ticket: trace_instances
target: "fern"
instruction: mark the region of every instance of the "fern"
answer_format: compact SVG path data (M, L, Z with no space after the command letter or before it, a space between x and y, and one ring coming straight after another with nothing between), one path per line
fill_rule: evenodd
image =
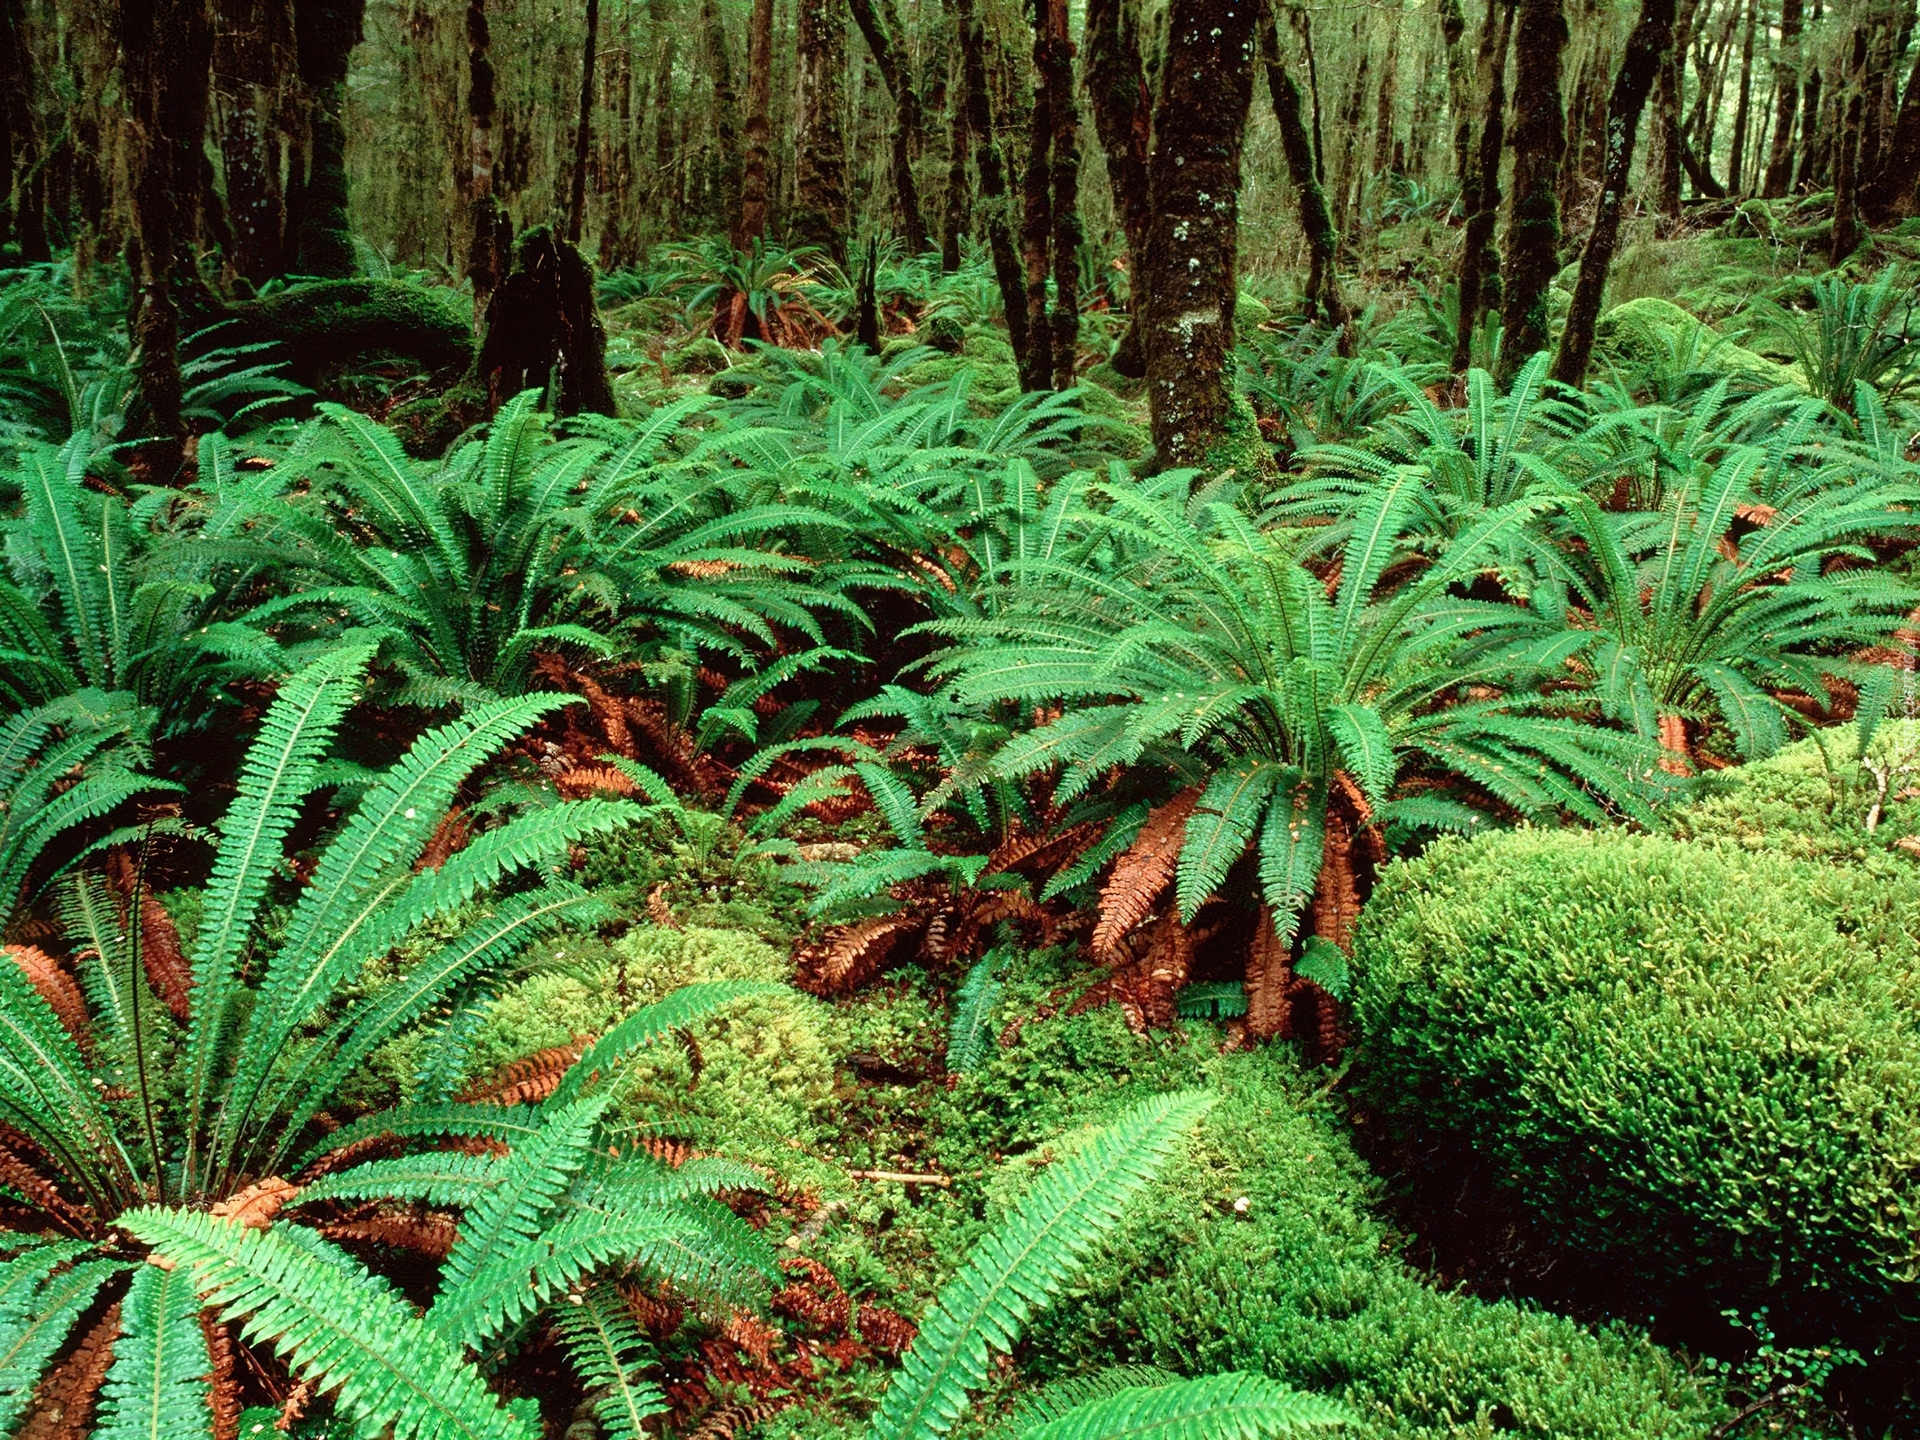
M1090 1138L1083 1148L1052 1166L1030 1187L1015 1210L978 1245L958 1274L942 1287L883 1399L869 1430L873 1440L930 1440L949 1431L964 1413L968 1392L985 1382L990 1351L1008 1352L1030 1315L1050 1301L1104 1233L1119 1219L1123 1206L1166 1163L1180 1137L1211 1107L1208 1097L1187 1093L1158 1097L1138 1105Z
M1352 1423L1356 1417L1345 1406L1294 1390L1277 1381L1255 1374L1228 1373L1158 1385L1132 1387L1084 1403L1066 1413L1021 1431L1021 1440L1256 1440Z
M569 1358L590 1394L599 1394L595 1410L607 1440L644 1440L645 1420L670 1408L664 1393L639 1373L654 1360L654 1348L642 1335L625 1302L611 1283L591 1284L556 1311L554 1327Z
M208 1435L212 1418L207 1402L207 1350L199 1317L202 1304L189 1269L140 1265L121 1305L121 1332L100 1394L101 1419L95 1440L181 1440Z
M1148 1365L1118 1365L1084 1375L1073 1376L1051 1382L1022 1400L1001 1430L1010 1435L1018 1435L1063 1416L1088 1402L1107 1398L1125 1390L1177 1383L1181 1377L1170 1371Z
M32 1292L14 1291L0 1306L0 1432L10 1433L24 1415L43 1367L54 1357L81 1316L85 1313L104 1285L125 1268L119 1261L90 1260L39 1278ZM28 1261L26 1275L40 1268L33 1256L9 1262L9 1269ZM0 1280L0 1294L14 1288Z
M303 1206L327 1200L423 1200L434 1206L471 1207L502 1182L494 1157L451 1151L440 1151L371 1161L321 1178L303 1189L297 1203Z
M952 1073L967 1073L977 1069L988 1058L992 1048L991 1025L994 1011L1004 993L1004 981L999 977L1006 961L998 952L991 952L970 969L965 981L955 995L955 1009L950 1023L945 1066Z
M390 1428L397 1440L531 1440L534 1428L497 1405L479 1376L433 1328L416 1318L404 1300L346 1254L323 1241L283 1227L256 1231L204 1214L149 1207L124 1214L120 1223L157 1253L191 1271L195 1286L227 1320L239 1320L247 1339L273 1348L303 1380L335 1393L335 1405L367 1436Z
M739 999L791 993L782 986L761 982L737 981L712 981L683 985L668 996L629 1015L590 1045L564 1076L542 1109L557 1110L567 1105L598 1077L611 1074L614 1068L641 1049L712 1014Z

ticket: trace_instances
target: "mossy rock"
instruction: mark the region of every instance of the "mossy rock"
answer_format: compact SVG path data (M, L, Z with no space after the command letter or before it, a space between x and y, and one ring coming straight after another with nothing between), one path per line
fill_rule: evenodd
M1235 393L1222 438L1207 454L1203 467L1209 476L1220 476L1230 472L1242 483L1272 480L1278 476L1278 467L1270 447L1260 432L1257 416L1245 395Z
M967 339L964 325L952 315L937 315L928 322L923 333L924 342L932 348L946 354L957 354L963 349Z
M1273 311L1264 301L1242 289L1237 295L1235 309L1235 326L1244 331L1266 323L1272 318Z
M732 358L724 346L711 337L698 336L667 352L664 364L675 375L712 375L728 369L732 363Z
M968 334L961 352L968 359L994 365L1016 366L1017 359L1010 341L1001 332L990 330L975 330Z
M488 397L484 388L468 377L443 394L420 396L395 408L387 418L388 427L398 434L407 453L417 458L430 458L443 455L459 436L485 418Z
M1693 362L1720 372L1750 376L1764 387L1802 383L1797 373L1737 344L1672 301L1649 296L1618 304L1601 316L1595 327L1595 355L1630 370L1668 364L1672 357L1691 356Z
M471 301L451 288L363 278L305 283L232 307L216 320L220 345L276 343L286 346L288 374L305 384L317 385L375 355L405 356L436 377L451 378L468 370L474 357Z

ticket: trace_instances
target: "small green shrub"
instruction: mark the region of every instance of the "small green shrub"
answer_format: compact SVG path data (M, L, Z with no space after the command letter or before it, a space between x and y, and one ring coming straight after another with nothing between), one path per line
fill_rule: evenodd
M1391 1126L1460 1141L1492 1166L1518 1202L1552 1228L1555 1246L1637 1276L1655 1297L1687 1289L1736 1301L1772 1301L1776 1316L1844 1327L1863 1313L1869 1323L1915 1301L1920 1242L1920 873L1879 872L1639 835L1517 831L1470 844L1448 841L1384 874L1357 933L1360 1095Z
M1383 1437L1468 1437L1494 1432L1616 1440L1697 1437L1713 1422L1717 1403L1669 1354L1627 1330L1598 1330L1510 1303L1487 1303L1432 1288L1402 1266L1386 1228L1370 1211L1379 1188L1345 1137L1324 1092L1324 1081L1279 1047L1216 1057L1190 1043L1186 1062L1208 1073L1221 1099L1191 1147L1080 1280L1071 1301L1035 1322L1030 1363L1036 1371L1136 1361L1190 1374L1225 1368L1261 1372L1347 1402Z

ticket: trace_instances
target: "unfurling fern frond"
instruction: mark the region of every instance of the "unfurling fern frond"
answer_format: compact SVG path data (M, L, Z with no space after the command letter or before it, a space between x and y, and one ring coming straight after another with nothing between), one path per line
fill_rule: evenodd
M287 1225L256 1231L201 1213L147 1207L124 1214L120 1224L159 1255L192 1273L194 1288L209 1296L224 1320L238 1319L248 1340L274 1349L299 1378L334 1394L334 1404L364 1435L390 1428L396 1440L533 1440L535 1427L497 1404L479 1375L435 1329L419 1320L401 1297L344 1252L317 1237Z
M1020 1440L1177 1440L1255 1440L1347 1424L1355 1418L1345 1406L1291 1388L1265 1376L1232 1372L1156 1386L1133 1387L1080 1405L1062 1415L1021 1432Z
M966 979L955 995L956 1006L950 1026L945 1065L951 1073L968 1073L984 1063L992 1049L991 1025L994 1011L1006 988L1000 974L1005 962L1004 958L998 951L990 953L971 968Z
M645 1420L670 1408L662 1390L639 1373L654 1360L654 1349L633 1318L626 1303L610 1282L592 1285L554 1313L553 1325L577 1373L591 1394L597 1394L596 1412L607 1440L643 1440Z
M176 1266L167 1270L151 1264L139 1266L122 1305L122 1329L100 1397L101 1425L93 1432L97 1440L174 1440L207 1435L211 1418L207 1402L208 1349L199 1318L201 1306L191 1270Z
M1052 1166L1030 1187L1015 1210L978 1245L961 1271L941 1289L869 1429L870 1440L931 1440L950 1431L967 1406L968 1392L985 1382L990 1352L1010 1350L1029 1317L1050 1301L1104 1233L1117 1222L1125 1204L1161 1169L1181 1137L1212 1105L1210 1097L1186 1091L1146 1100L1094 1135L1078 1152Z

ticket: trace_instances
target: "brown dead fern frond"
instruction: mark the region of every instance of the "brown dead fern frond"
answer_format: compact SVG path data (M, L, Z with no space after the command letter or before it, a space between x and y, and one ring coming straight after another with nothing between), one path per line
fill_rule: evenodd
M464 1103L485 1103L509 1105L541 1102L554 1092L563 1076L579 1058L594 1038L589 1035L579 1035L566 1045L547 1048L502 1066L484 1079L471 1083L460 1092L458 1099Z
M863 1303L858 1308L855 1324L861 1340L873 1349L891 1355L900 1355L911 1345L917 1333L916 1324L890 1309Z
M85 1002L76 980L60 961L33 945L6 945L5 950L25 978L49 1005L62 1025L84 1052L91 1052L91 1039Z
M1201 793L1197 787L1189 787L1151 812L1132 845L1116 860L1111 876L1102 891L1099 907L1100 917L1093 934L1092 949L1095 958L1106 962L1118 957L1119 941L1153 913L1165 888L1173 878L1188 819Z
M455 854L469 843L473 834L472 823L463 806L456 804L449 809L436 826L414 867L416 871L438 870Z
M1263 903L1248 945L1244 984L1247 996L1246 1026L1249 1035L1257 1039L1287 1039L1292 1035L1290 988L1293 981L1290 944L1282 939L1275 927L1273 912Z
M92 1421L98 1393L113 1358L114 1345L121 1333L121 1302L116 1300L89 1326L59 1364L43 1376L35 1387L29 1417L15 1433L15 1440L86 1440L92 1432Z
M927 920L918 914L906 913L869 918L830 930L819 945L805 949L799 958L796 985L814 995L827 996L842 994L865 982L891 963L911 957L927 930Z
M419 1254L435 1259L443 1259L450 1251L458 1236L457 1225L452 1217L446 1214L391 1212L326 1222L319 1226L320 1233L332 1240L378 1244Z
M213 1309L203 1309L198 1314L210 1361L208 1402L212 1415L214 1440L238 1440L242 1403L236 1363L236 1347L229 1324L220 1321Z

